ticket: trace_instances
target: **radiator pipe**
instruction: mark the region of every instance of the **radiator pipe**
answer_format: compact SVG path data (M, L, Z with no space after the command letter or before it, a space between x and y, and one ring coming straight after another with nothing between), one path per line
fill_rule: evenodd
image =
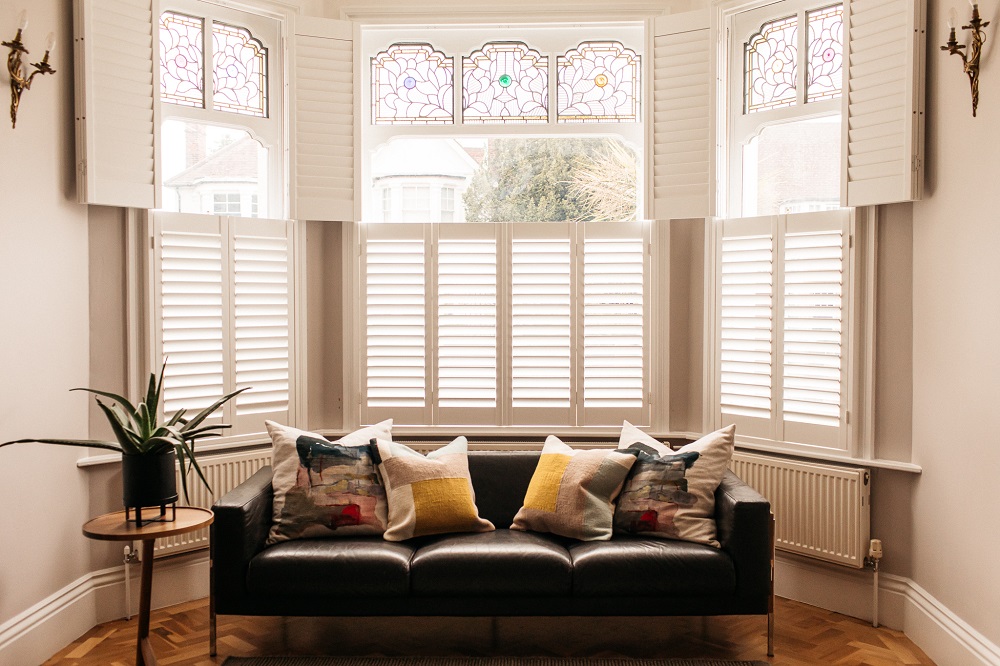
M138 551L126 544L123 551L125 600L125 606L126 612L125 619L130 620L132 615L131 610L131 599L130 582L131 578L130 571L130 565L135 562L139 561L138 555Z

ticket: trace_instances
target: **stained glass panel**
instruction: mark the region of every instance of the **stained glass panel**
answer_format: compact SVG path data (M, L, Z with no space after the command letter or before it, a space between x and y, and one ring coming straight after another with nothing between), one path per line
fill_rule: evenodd
M636 53L619 42L587 42L557 58L558 90L558 122L637 122L639 110L640 58Z
M492 42L463 59L463 118L465 123L543 123L548 121L548 57L541 55L520 42Z
M449 124L454 122L454 59L434 49L429 44L397 43L372 58L372 103L374 124Z
M842 86L843 60L843 4L838 4L829 7L807 12L808 37L809 41L807 71L807 102L812 102L840 97Z
M745 45L745 113L795 105L796 99L797 45L796 39L798 26L797 15L764 23L759 32L751 36Z
M160 92L162 101L174 104L204 108L203 76L203 19L172 12L163 12L160 17L159 33L160 49Z
M213 26L214 109L259 117L267 117L267 49L244 28L215 22Z

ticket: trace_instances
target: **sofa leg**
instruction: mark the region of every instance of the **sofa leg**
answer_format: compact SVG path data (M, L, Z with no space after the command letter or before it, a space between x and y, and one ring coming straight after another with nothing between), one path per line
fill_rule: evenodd
M767 622L768 625L767 630L767 657L774 657L774 650L773 646L774 636L774 613L769 611Z
M770 586L768 603L767 626L767 657L774 657L774 624L775 586L774 582L775 574L775 542L776 536L775 517L772 511L770 515L769 528L770 552Z

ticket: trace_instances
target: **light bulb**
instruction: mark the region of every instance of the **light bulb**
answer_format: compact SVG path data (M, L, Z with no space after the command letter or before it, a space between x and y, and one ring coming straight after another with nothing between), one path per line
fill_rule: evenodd
M18 22L18 30L22 31L26 28L28 24L27 13L26 9L20 12Z
M47 36L46 41L45 52L50 54L54 47L56 40L54 32L50 32Z
M957 24L957 11L954 6L949 9L948 26L950 29L954 29Z

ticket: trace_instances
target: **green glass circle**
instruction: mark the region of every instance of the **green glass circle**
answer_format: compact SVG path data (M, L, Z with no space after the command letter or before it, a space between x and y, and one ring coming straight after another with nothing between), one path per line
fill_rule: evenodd
M504 88L508 87L512 84L513 80L511 76L507 74L502 74L498 79L498 83Z

